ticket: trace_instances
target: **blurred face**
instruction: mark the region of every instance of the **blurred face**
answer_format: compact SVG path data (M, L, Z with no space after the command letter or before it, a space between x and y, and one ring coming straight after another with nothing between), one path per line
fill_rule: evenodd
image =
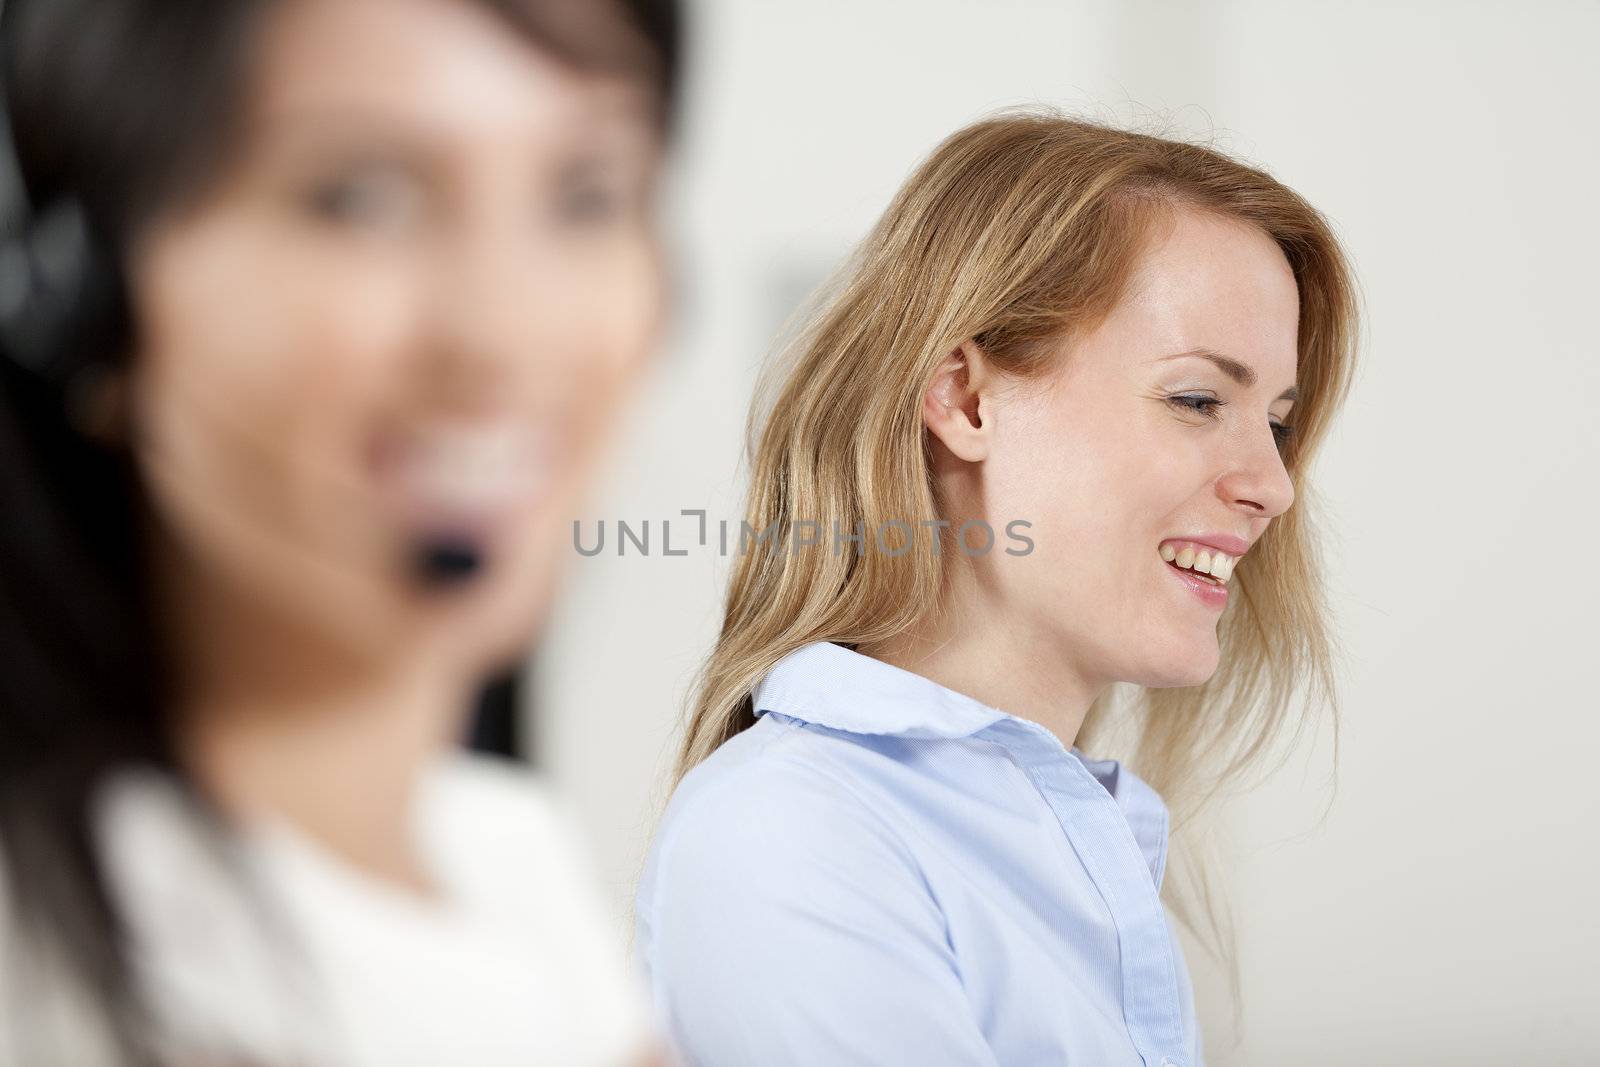
M529 640L542 617L570 518L609 421L656 339L664 289L650 214L657 136L644 87L565 67L479 4L460 0L294 0L269 6L257 44L241 150L206 198L154 226L134 252L130 275L141 340L131 374L135 447L164 529L175 586L217 620L250 619L311 636L319 647L376 659L440 650L475 669L494 664ZM413 546L432 539L478 545L487 564L475 579L441 591L414 580Z
M1100 327L1063 351L1058 372L1037 387L1030 382L1002 401L984 474L984 505L996 530L1013 517L1033 521L1034 553L1023 558L989 557L989 578L1009 617L1019 619L1045 649L1058 650L1097 686L1120 680L1154 687L1200 684L1218 667L1217 622L1231 592L1180 572L1176 563L1193 563L1204 542L1221 542L1227 556L1238 557L1293 503L1293 487L1281 459L1277 427L1290 415L1297 360L1298 293L1290 267L1273 240L1255 227L1183 209L1144 253L1128 294ZM1207 352L1234 362L1232 375L1204 356Z

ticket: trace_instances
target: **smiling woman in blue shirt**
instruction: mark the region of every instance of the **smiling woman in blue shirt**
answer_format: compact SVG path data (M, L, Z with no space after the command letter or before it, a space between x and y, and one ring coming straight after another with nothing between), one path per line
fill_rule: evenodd
M1351 382L1356 303L1349 268L1327 221L1301 197L1265 173L1209 149L1047 114L997 116L955 133L914 172L797 341L754 449L747 523L773 536L742 545L719 640L704 670L667 807L637 896L638 945L683 1058L695 1065L1056 1065L1199 1067L1204 1057L1189 975L1165 907L1198 930L1205 911L1172 896L1167 841L1221 781L1234 781L1303 707L1335 708L1329 636L1306 475ZM1104 757L1112 733L1132 739L1119 760Z

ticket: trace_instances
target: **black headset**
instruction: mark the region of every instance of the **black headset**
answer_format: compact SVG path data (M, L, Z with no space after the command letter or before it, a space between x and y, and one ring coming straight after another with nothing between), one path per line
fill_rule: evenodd
M68 192L37 205L30 201L26 178L13 133L9 103L0 90L0 354L63 390L101 353L97 348L114 339L121 275L108 248L96 232L85 205ZM24 0L0 2L0 40L9 40L16 31L16 13Z

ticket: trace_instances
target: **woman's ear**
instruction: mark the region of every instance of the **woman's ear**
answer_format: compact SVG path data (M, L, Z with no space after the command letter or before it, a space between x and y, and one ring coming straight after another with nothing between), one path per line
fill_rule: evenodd
M938 367L924 394L923 417L926 426L955 457L968 462L980 462L987 457L992 437L991 417L993 413L990 391L994 376L979 346L969 339L952 351Z

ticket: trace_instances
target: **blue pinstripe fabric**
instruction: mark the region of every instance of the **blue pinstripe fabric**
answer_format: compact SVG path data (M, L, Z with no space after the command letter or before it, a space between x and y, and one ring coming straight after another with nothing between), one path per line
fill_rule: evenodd
M1166 859L1168 810L1153 789L1116 761L1087 759L1043 728L842 646L816 642L781 660L754 693L758 723L724 745L679 784L658 831L637 897L638 950L679 1056L694 1067L793 1065L1083 1065L1087 1067L1204 1067L1189 976L1158 896Z

